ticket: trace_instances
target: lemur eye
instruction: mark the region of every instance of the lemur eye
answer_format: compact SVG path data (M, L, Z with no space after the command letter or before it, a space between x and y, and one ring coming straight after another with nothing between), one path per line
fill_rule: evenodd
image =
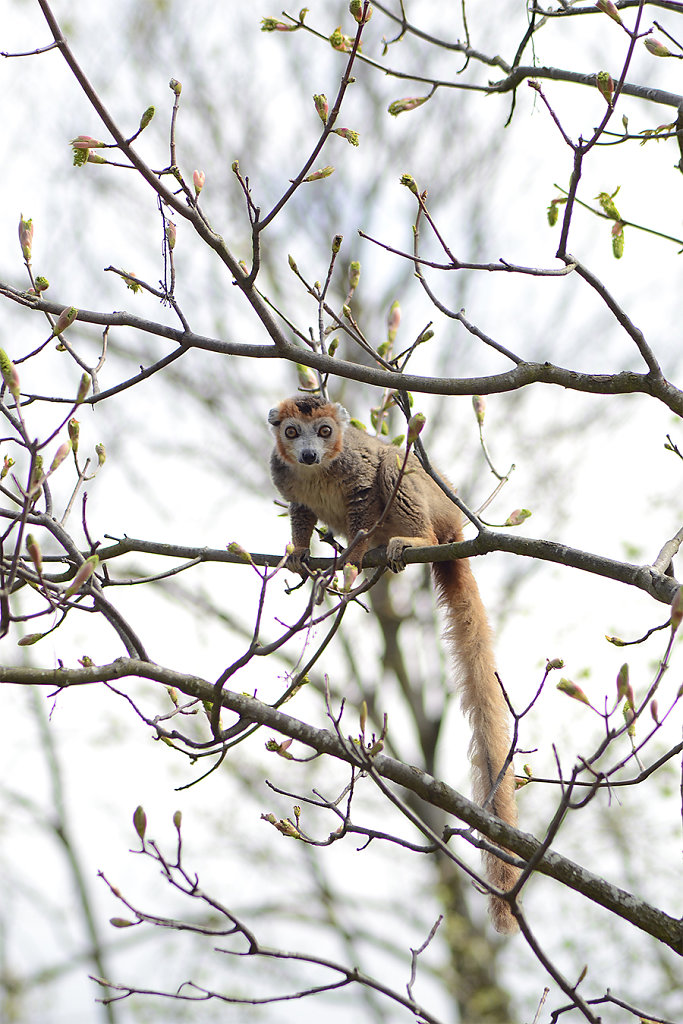
M320 427L318 431L318 435L322 438L329 438L332 434L332 426L325 424Z
M285 437L289 439L295 439L298 435L298 431L296 427L290 425L284 429L284 433Z

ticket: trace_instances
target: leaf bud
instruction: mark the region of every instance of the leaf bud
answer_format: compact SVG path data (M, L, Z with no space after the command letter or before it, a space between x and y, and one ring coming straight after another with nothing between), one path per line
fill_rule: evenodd
M173 815L173 822L174 826L179 833L181 829L182 819L182 813L179 809Z
M37 571L40 572L42 568L42 554L40 546L32 534L28 534L26 538L26 548Z
M298 26L296 25L289 25L274 18L264 17L261 22L261 32L270 32L274 31L287 32L295 31Z
M329 110L327 98L324 94L315 94L313 97L315 108L323 124L326 124L328 116L328 110Z
M333 237L332 244L332 253L336 255L339 253L343 239L343 235L337 234Z
M179 81L172 77L169 82L169 87L174 93L178 98L181 93L182 89L182 85Z
M348 593L352 588L358 575L358 567L352 563L346 563L343 568L343 575L344 583L343 587L344 591Z
M20 244L24 258L27 262L31 261L33 233L33 222L31 218L26 221L21 213L18 229Z
M331 164L324 167L319 169L318 169L303 179L304 182L310 182L323 179L334 173L334 168Z
M476 418L479 425L482 426L484 422L486 407L486 400L485 396L474 395L476 396L472 396L472 403Z
M95 451L98 457L98 467L103 466L106 460L106 452L105 447L103 443L99 443L95 445Z
M75 149L87 149L104 147L108 144L102 141L86 135L81 135L71 140L70 145Z
M359 284L361 271L361 265L359 261L352 261L349 266L349 285L350 291L354 291Z
M608 105L612 106L612 99L614 92L614 83L610 73L603 71L599 71L596 77L597 87L601 94L605 99Z
M629 665L625 662L621 667L618 673L616 682L617 684L617 694L618 702L628 695L629 687Z
M612 244L613 254L616 259L622 258L624 249L624 234L623 225L620 221L613 225L611 233L612 237Z
M305 365L296 363L296 367L299 383L301 387L307 390L315 390L318 386L318 378L312 369Z
M622 20L616 7L612 0L596 0L596 5L597 9L608 15L613 20L618 24L622 25Z
M673 55L669 49L658 39L649 35L644 41L644 44L646 48L652 55L660 57L669 57Z
M508 517L503 525L509 527L513 527L521 525L522 523L532 515L531 510L521 508L513 511Z
M564 678L559 681L556 687L559 691L564 693L573 698L590 706L590 702L582 689L576 683Z
M408 427L407 442L408 446L414 445L426 422L426 416L422 413L415 413L410 419L408 423Z
M240 558L245 564L252 564L252 558L249 552L236 542L232 541L227 546L228 552Z
M17 641L17 645L22 647L26 646L30 646L36 643L46 635L45 633L31 633L26 635Z
M564 663L563 659L559 658L555 658L547 661L546 668L547 671L555 670L560 669L564 667Z
M72 449L71 439L61 444L57 450L50 466L49 473L52 474L67 457Z
M350 52L353 46L353 40L350 36L344 35L341 31L341 26L338 26L333 32L329 38L329 41L332 48L340 52Z
M147 816L142 806L138 806L135 811L133 817L133 822L135 830L140 839L144 842L147 825Z
M427 101L428 97L409 97L400 99L392 102L387 109L389 114L395 117L404 112L411 111L415 109Z
M113 917L108 921L113 927L118 928L124 928L131 927L138 923L119 917Z
M0 348L0 372L7 387L17 403L20 399L20 384L18 372L14 364L4 350Z
M72 324L77 317L79 310L75 307L71 306L63 309L54 325L52 336L57 337Z
M39 294L49 288L49 281L43 276L37 276L35 279L35 289L37 292Z
M403 174L400 179L400 183L409 189L414 195L418 195L418 191L416 183L414 179L411 175L407 174Z
M87 396L90 387L91 381L90 375L88 373L84 372L81 377L76 397L75 404L81 404Z
M169 249L173 250L175 246L176 242L177 229L175 224L172 220L167 220L165 226L165 233Z
M333 133L343 138L353 146L358 148L359 142L359 133L353 129L347 128L333 129Z
M151 104L144 112L140 119L139 126L139 131L144 130L149 124L153 118L155 114L155 107Z
M392 304L389 311L387 324L388 328L387 339L389 343L393 343L396 337L401 318L401 310L399 301L395 300Z
M0 479L4 479L10 471L12 467L15 463L15 460L11 457L5 454L2 468L0 470Z
M95 554L84 561L79 568L70 585L65 592L65 597L68 598L72 596L86 583L97 567L99 563L99 556Z

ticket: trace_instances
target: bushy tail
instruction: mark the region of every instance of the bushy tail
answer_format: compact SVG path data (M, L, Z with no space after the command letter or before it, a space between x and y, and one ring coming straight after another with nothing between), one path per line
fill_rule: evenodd
M466 559L432 564L432 568L440 604L444 607L447 619L445 638L449 645L455 667L462 708L468 716L472 730L470 750L474 800L482 806L486 803L509 753L510 741L509 712L496 676L491 631L477 585ZM507 824L516 825L517 819L513 771L509 766L486 807ZM491 884L502 890L512 888L518 876L519 871L492 854L484 853L484 860L487 877ZM491 896L489 909L496 931L509 933L517 930L517 924L507 902Z

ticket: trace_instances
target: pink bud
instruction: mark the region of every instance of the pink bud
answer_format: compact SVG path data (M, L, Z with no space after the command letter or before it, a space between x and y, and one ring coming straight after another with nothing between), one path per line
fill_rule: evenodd
M578 685L571 681L563 678L557 685L557 689L571 697L590 706L590 702L582 689Z
M333 132L344 139L356 148L359 144L359 133L353 129L347 128L341 128L337 129L333 129Z
M472 403L476 418L479 425L483 426L486 408L486 400L485 396L480 396L476 395L472 397Z
M75 149L88 149L105 147L106 143L89 136L81 135L71 140L70 145Z
M525 520L531 516L531 511L527 509L515 509L510 515L505 522L504 525L510 527L520 526Z
M658 703L656 699L651 701L650 708L651 717L656 724L660 723L658 708Z
M397 116L401 113L414 110L421 105L426 102L429 97L409 97L393 101L387 108L390 115Z
M96 554L91 556L83 562L65 593L66 598L73 596L87 581L96 569L99 563L99 556Z
M204 186L205 182L205 173L198 170L193 171L193 181L196 197L201 192Z
M69 454L73 448L70 440L65 442L57 449L49 470L50 474L54 472Z
M388 316L388 332L387 339L391 344L395 339L401 319L401 309L398 300L397 300L392 303Z
M644 40L644 45L651 54L660 57L667 57L672 56L671 52L661 41L654 37L650 36Z
M596 0L596 7L611 18L618 24L622 24L621 18L615 5L611 0Z
M25 220L21 213L19 225L19 238L21 247L25 260L30 261L32 249L33 231L33 224L32 219Z
M620 669L617 676L617 695L619 701L628 696L629 686L629 667L626 662Z
M679 587L673 599L671 609L671 627L673 632L676 632L680 625L683 618L683 587Z
M352 588L358 575L358 570L357 566L351 563L346 563L343 568L344 586L344 592L349 592Z
M53 328L53 338L59 335L73 323L78 314L78 309L72 306L62 310Z

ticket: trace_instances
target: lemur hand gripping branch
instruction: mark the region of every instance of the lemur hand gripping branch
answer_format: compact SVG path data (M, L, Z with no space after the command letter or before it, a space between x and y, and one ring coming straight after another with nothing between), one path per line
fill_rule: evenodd
M404 548L462 541L462 514L410 453L397 489L401 460L397 448L350 425L348 411L317 396L300 396L285 400L270 411L268 418L276 440L270 464L274 483L289 503L294 551L289 560L291 567L300 571L307 556L314 527L319 519L350 542L360 532L374 528L371 537L362 537L348 557L360 566L369 546L386 545L388 566L396 572L404 568ZM496 675L490 625L467 559L431 564L435 587L447 620L446 636L464 710L473 729L470 750L474 798L508 824L515 825L517 820L512 767L497 781L507 758L510 743L507 707ZM509 890L517 880L518 871L492 853L484 853L488 881L499 890ZM517 925L506 901L492 895L489 906L495 928L502 932L515 932Z

